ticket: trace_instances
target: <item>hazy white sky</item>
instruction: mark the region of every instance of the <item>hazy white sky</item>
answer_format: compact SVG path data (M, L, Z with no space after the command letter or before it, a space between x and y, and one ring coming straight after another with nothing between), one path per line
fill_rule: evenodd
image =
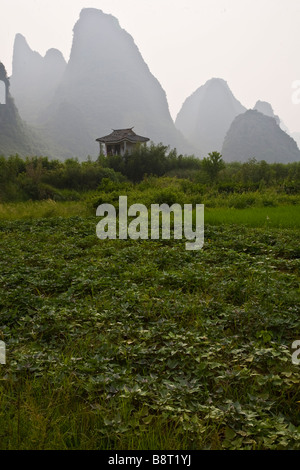
M15 34L20 33L25 36L31 48L43 55L51 47L58 48L68 61L72 40L72 30L82 8L89 7L98 8L117 17L122 28L132 35L145 61L166 92L172 117L175 118L184 100L200 86L213 76L225 79L236 97L245 107L252 108L258 99L270 102L274 110L286 124L290 131L300 131L300 105L292 103L292 83L300 79L300 0L0 0L0 59L11 74L12 53Z

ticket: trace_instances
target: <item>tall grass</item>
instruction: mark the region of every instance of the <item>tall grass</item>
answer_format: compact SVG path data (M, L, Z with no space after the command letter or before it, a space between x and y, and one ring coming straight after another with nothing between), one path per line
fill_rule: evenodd
M266 224L266 220L269 220L269 226L276 228L300 228L300 212L299 205L282 205L274 207L247 207L242 209L238 209L233 207L207 207L205 204L205 224L216 225L225 224L234 224L243 225L251 227L264 227ZM83 217L96 214L96 209L92 207L83 200L79 201L57 202L49 200L43 201L31 201L19 203L14 203L0 204L0 220L10 220L29 219L59 217L68 217L79 216ZM168 202L171 206L172 201ZM116 200L114 204L118 204Z
M37 201L31 201L15 203L10 203L0 204L0 220L6 219L11 220L25 219L38 218L59 217L85 216L87 215L88 209L83 201L76 201L58 202L48 199L49 200Z
M205 222L212 225L229 224L234 224L243 225L251 227L265 227L267 219L268 221L269 227L280 228L300 228L300 210L299 206L280 206L276 207L254 207L242 209L228 208L205 208Z

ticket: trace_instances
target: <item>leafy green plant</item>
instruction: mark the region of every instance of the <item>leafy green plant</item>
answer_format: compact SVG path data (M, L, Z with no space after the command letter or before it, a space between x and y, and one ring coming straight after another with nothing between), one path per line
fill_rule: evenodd
M95 234L96 217L83 215L42 217L47 200L34 204L35 218L0 219L1 272L0 277L0 330L7 347L7 364L0 367L0 449L300 449L299 368L292 363L290 345L299 331L299 230L278 228L270 227L246 227L242 224L206 225L204 249L192 253L185 250L184 240L99 240ZM268 305L266 301L266 254L268 259ZM65 204L50 202L55 207Z

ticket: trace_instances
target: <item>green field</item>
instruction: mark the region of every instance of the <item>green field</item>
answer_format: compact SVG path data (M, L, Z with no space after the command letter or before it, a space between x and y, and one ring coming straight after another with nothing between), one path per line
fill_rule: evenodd
M292 343L300 338L299 301L299 206L293 203L271 207L207 207L205 214L205 243L202 251L186 252L184 241L141 241L99 240L95 233L97 219L91 209L94 198L66 203L47 201L0 205L0 339L6 342L7 364L0 366L0 449L175 449L300 449L300 366L292 362Z
M275 207L248 207L243 209L239 209L232 207L205 207L205 223L212 225L229 224L235 224L253 227L287 228L296 229L300 229L300 206L288 204ZM56 202L52 200L46 200L44 201L31 201L20 203L0 204L0 220L9 220L62 217L83 216L89 216L95 209L91 210L84 201L66 202Z
M253 227L263 227L300 229L300 206L288 205L290 206L268 207L253 207L244 209L226 208L205 208L205 221L209 224L219 225L220 224L235 224Z

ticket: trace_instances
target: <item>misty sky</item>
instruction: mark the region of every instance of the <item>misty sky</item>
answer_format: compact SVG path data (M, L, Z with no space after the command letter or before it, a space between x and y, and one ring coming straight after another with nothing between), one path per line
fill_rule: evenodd
M300 131L300 104L294 104L292 100L293 89L292 84L300 79L300 0L0 0L0 58L11 75L12 53L15 34L20 33L25 36L31 48L43 55L51 46L59 49L68 61L72 40L72 30L82 8L89 7L98 8L117 17L122 28L132 35L145 61L166 92L172 117L175 118L184 100L200 86L213 77L224 78L237 99L248 108L252 108L258 99L270 102L276 114L280 116L290 131Z

